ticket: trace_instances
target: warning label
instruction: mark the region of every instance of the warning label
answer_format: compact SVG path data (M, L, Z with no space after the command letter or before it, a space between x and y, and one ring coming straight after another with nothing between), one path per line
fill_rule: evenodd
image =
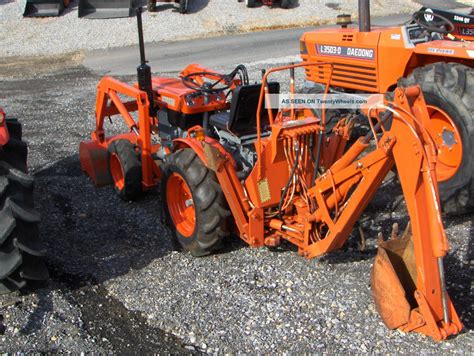
M375 50L368 48L362 48L345 46L327 45L323 45L317 44L316 47L317 54L325 56L334 56L350 58L356 59L371 60L375 60Z
M430 47L426 50L430 53L438 54L443 55L454 55L455 53L456 52L452 49L438 48L434 48Z

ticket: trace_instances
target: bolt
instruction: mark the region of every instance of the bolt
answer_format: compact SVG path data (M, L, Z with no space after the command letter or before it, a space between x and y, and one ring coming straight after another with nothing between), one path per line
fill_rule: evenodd
M185 206L188 207L193 206L193 199L187 199L185 202Z

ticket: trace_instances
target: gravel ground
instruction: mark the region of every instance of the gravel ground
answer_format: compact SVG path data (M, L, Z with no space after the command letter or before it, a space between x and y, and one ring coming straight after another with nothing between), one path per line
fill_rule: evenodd
M264 7L248 9L244 3L239 3L235 0L192 0L190 14L182 15L172 9L174 5L165 3L159 4L158 11L154 13L146 12L143 17L145 39L155 41L171 41L180 39L201 37L219 34L226 34L281 27L306 26L333 22L337 14L344 12L357 15L357 0L300 0L298 7L288 10ZM9 35L0 37L0 57L27 55L52 55L78 51L131 45L137 43L136 22L133 18L98 20L81 19L77 17L77 8L78 0L74 0L62 16L54 18L22 18L25 1L0 0L0 33ZM378 0L371 3L372 15L387 15L395 13L410 12L420 7L409 0L400 0L384 1Z
M42 214L41 237L49 249L47 260L52 276L49 284L32 293L0 297L0 313L5 316L6 334L0 337L0 351L13 352L52 351L138 353L164 352L251 353L291 352L366 353L472 353L474 319L472 313L472 259L474 235L474 218L469 216L445 220L452 250L446 260L448 290L465 325L463 333L446 342L438 343L420 335L387 330L377 314L370 294L369 275L375 252L375 237L380 230L386 232L393 221L407 222L402 207L390 209L389 200L401 190L391 184L381 191L364 217L363 225L369 238L366 251L358 251L355 234L342 250L317 259L306 260L298 256L291 246L285 245L276 250L247 248L236 236L229 239L223 251L213 256L197 259L177 250L169 230L161 221L162 213L159 194L153 191L136 203L127 203L120 200L109 187L96 189L80 170L77 152L79 142L87 137L92 128L96 85L99 78L79 66L30 78L19 78L0 81L0 101L10 115L21 118L30 148L29 164L36 178L36 202ZM261 66L269 68L270 63L249 66L254 81L258 78Z

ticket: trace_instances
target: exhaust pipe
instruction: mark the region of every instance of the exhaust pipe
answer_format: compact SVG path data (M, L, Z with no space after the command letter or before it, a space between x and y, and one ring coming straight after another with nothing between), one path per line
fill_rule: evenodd
M151 71L151 67L147 63L145 56L145 48L143 35L142 16L142 8L140 7L136 9L136 11L138 32L139 40L140 60L140 64L137 68L137 73L138 85L139 89L146 92L149 100L149 112L151 116L155 116L156 112L154 106L154 98L152 86Z
M370 32L371 30L370 15L370 0L358 0L359 23L359 31L362 32Z

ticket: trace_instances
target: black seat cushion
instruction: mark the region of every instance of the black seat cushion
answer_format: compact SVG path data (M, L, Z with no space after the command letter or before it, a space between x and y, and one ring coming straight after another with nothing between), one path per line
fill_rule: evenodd
M231 112L220 112L210 116L209 122L211 126L215 126L217 128L221 130L229 131L230 113Z
M257 130L256 121L256 115L261 88L261 84L255 84L239 87L234 90L231 105L230 112L218 113L210 117L210 124L222 130L228 131L239 137L249 135L256 134ZM268 112L264 105L262 105L260 117L261 117L261 129L263 132L268 125ZM269 94L278 94L280 89L279 82L268 82Z

